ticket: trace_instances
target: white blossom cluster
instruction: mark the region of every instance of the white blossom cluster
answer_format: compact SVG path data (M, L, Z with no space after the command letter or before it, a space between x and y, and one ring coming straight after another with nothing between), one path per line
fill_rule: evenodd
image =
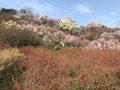
M103 26L99 20L92 20L92 22L91 20L87 26L90 27L102 27Z
M94 40L91 42L90 43L88 47L86 48L91 48L102 49L100 50L105 49L115 49L120 50L120 42L116 39L114 37L112 33L103 32L105 33L101 34L101 36L98 40Z
M75 36L70 34L69 34L67 35L66 35L64 40L63 41L64 43L68 43L72 45L70 46L79 46L80 42L80 37Z
M1 24L1 26L6 28L7 29L13 28L17 29L21 29L23 27L21 25L16 22L12 20L6 21L3 20Z
M109 39L114 39L115 38L113 33L111 33L105 32L101 34L100 37L100 38Z
M61 19L59 24L60 28L62 28L64 30L70 30L71 31L72 30L79 29L79 28L78 24L77 24L71 20L66 18L65 19Z
M34 22L41 23L41 24L51 19L51 18L46 15L38 14L26 13L20 12L16 15L14 15L14 17L19 19L30 20Z

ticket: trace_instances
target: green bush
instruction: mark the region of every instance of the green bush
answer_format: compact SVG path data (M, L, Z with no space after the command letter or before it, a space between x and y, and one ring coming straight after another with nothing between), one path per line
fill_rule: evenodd
M7 29L3 27L0 27L0 43L7 43L14 47L16 47L29 46L29 45L32 46L37 46L42 44L42 41L41 36L40 36L36 33L35 32L24 29L11 28Z
M4 12L0 12L0 22L1 24L3 20L7 21L12 20L16 21L18 20L14 18L14 14L9 12L9 13Z
M89 89L88 89L82 86L80 86L78 82L74 81L70 83L72 84L67 88L70 90L91 90Z
M50 50L54 49L55 50L60 50L62 47L60 43L59 42L53 43L48 43L44 42L43 47Z

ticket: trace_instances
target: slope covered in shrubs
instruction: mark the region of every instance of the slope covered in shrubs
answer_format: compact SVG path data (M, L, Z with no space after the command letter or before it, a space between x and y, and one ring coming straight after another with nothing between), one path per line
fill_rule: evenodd
M0 41L2 43L7 43L11 45L11 46L15 46L19 47L24 46L30 46L28 45L35 46L41 46L46 47L50 49L59 49L59 48L68 46L70 47L91 48L91 43L92 45L92 46L98 49L104 49L105 47L109 49L119 49L120 47L119 32L119 28L109 28L105 26L98 21L97 20L93 21L92 21L85 26L79 26L75 21L70 18L56 19L50 18L49 16L45 15L38 14L34 14L30 8L25 8L27 9L22 9L18 11L16 10L11 9L9 10L1 10L1 13L7 14L10 13L12 14L11 19L1 18L0 29L1 34ZM116 44L111 44L111 46L116 48L112 48L108 46L110 45L105 45L106 40L102 40L107 38L111 42L109 43L113 43L117 42L117 46L114 45ZM102 37L102 39L101 38L102 35L106 35ZM102 41L102 45L101 43Z
M84 26L79 26L75 21L70 18L56 19L50 18L49 16L45 15L38 14L34 14L30 8L22 9L18 11L13 9L6 9L2 8L0 12L0 90L112 90L110 89L116 90L120 90L120 32L120 28L109 28L105 26L98 21L91 21L88 25Z
M112 89L119 90L120 88L120 81L119 74L120 56L119 57L120 52L116 51L110 51L112 50L106 51L107 50L102 51L96 50L84 50L68 48L61 49L60 51L56 51L48 50L40 48L25 47L20 49L21 52L26 55L27 58L19 64L22 69L24 67L23 73L21 75L18 79L13 86L14 86L14 89L27 90L31 89L34 90L81 90L86 90L91 89L96 90L94 89L107 90Z

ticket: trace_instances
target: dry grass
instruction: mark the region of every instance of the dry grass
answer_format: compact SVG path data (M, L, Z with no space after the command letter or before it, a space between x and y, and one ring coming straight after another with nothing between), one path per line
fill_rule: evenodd
M13 48L8 48L10 49L0 50L0 71L1 71L11 66L20 59L20 57L24 56L19 52L20 51L16 48L11 49Z
M21 60L24 58L24 55L20 53L18 49L16 48L9 48L7 49L0 49L0 90L12 90L12 85L14 80L19 76L21 72L18 66L18 64L20 61Z

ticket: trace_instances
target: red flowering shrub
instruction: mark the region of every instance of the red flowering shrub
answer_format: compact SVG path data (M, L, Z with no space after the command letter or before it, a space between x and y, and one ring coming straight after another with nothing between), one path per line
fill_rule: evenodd
M43 49L39 48L35 49L30 47L25 47L27 48L22 48L19 50L27 56L26 60L20 63L21 67L24 67L25 68L23 72L23 74L21 78L21 81L23 78L23 81L19 84L21 85L21 89L30 90L28 89L34 90L39 89L37 90L46 89L44 90L50 89L61 88L61 89L65 88L64 85L67 84L68 80L66 75L68 70L67 69L67 63L66 61L68 60L60 59L62 58L56 59L56 56L54 56L55 52L53 55L52 51L50 51Z
M120 83L119 85L120 79L120 78L116 77L116 72L118 71L120 63L120 52L118 51L110 51L90 50L83 50L72 48L66 48L62 49L59 51L46 50L46 49L39 48L23 47L25 48L21 48L20 51L25 54L27 58L22 62L20 64L23 69L24 66L23 72L21 77L16 83L14 86L15 89L15 85L23 90L76 90L87 89L85 90L92 89L100 89L104 90L115 89L120 89Z

